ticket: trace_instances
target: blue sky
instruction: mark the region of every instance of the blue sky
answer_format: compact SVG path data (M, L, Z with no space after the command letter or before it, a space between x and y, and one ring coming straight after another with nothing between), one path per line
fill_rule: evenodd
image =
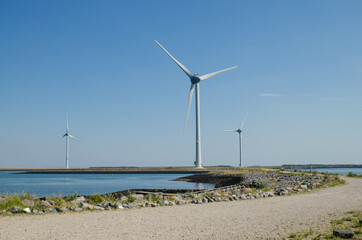
M244 128L246 165L274 165L286 163L362 163L362 28L362 1L127 1L0 1L0 166L63 167L65 163L65 141L53 142L65 132L65 118L68 111L71 134L81 139L82 143L70 142L70 167L111 166L179 166L192 165L194 160L195 125L194 102L191 109L188 128L184 136L183 129L187 107L187 97L190 83L187 77L153 40L158 41L192 72L205 74L236 65L240 67L204 81L200 86L203 165L238 165L238 140L236 134L225 133L220 130L237 128L247 111L249 115Z

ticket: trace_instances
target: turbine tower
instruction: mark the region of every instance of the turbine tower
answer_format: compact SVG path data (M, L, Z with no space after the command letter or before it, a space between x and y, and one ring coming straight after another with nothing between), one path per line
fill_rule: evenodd
M58 141L64 137L66 137L66 168L69 168L69 164L68 166L69 160L69 142L70 138L72 138L80 142L80 140L73 136L69 133L68 120L68 114L67 112L66 123L66 133L58 139L56 140Z
M237 132L239 135L239 149L240 161L239 165L240 167L244 167L244 164L242 160L242 141L244 141L242 135L242 129L243 127L248 114L249 113L247 113L239 128L235 130L223 130L226 132Z
M193 94L194 88L196 88L195 98L196 118L196 159L194 163L196 168L202 168L201 147L201 143L200 120L200 110L199 89L199 85L200 81L207 79L220 73L226 71L236 68L237 66L229 68L215 72L200 76L196 73L192 74L187 68L178 61L159 43L155 40L155 41L168 55L186 74L189 77L191 82L191 86L189 91L188 106L186 119L185 123L184 132L185 132L187 124L189 113L191 103Z

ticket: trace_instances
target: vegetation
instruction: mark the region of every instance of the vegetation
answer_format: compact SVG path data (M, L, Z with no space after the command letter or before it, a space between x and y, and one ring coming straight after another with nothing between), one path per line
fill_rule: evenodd
M89 203L95 205L97 205L103 202L104 200L104 199L101 195L97 194L95 194L89 197Z
M73 193L75 194L69 194L65 196L67 197L63 198L67 201L71 201L75 200L78 196L77 192Z
M129 205L138 204L141 206L147 201L158 204L159 200L166 200L175 202L179 199L186 200L186 203L191 201L192 199L211 198L215 197L228 198L233 195L246 194L255 194L263 192L276 191L273 187L273 182L277 183L276 179L265 179L258 182L256 181L242 189L235 189L221 188L208 191L190 191L171 196L166 194L162 195L154 193L149 193L143 197L143 201L136 201L134 194L137 192L131 191L125 191L114 194L103 194L105 195L96 194L89 196L79 196L77 192L73 194L69 194L64 197L54 195L50 197L39 198L28 193L7 195L0 196L0 215L10 211L11 207L16 206L23 209L28 207L32 210L44 211L45 212L54 211L58 212L71 210L74 211L78 208L91 209L97 205L106 208L110 206L117 209L120 203ZM242 174L258 172L264 173L272 171L284 175L302 175L308 177L309 173L300 172L296 173L280 173L282 170L275 170L256 168L247 169L243 168L230 168L214 170L204 174L192 175L200 178L195 180L204 180L205 174L212 181L218 181L226 186L242 183L246 177ZM334 186L345 184L344 180L339 178L338 174L325 173L324 175L319 174L319 179L323 178L315 188ZM314 186L308 186L309 190L315 187ZM125 195L126 196L121 203L121 198ZM298 193L294 190L288 192L292 192ZM41 201L46 199L46 202ZM347 219L342 220L347 222Z
M357 174L350 172L346 175L349 177L362 178L362 174Z
M361 219L362 217L362 211L358 210L360 211L351 211L344 214L344 216L338 219L334 219L330 221L330 225L329 230L325 232L321 232L315 231L311 228L307 231L303 232L298 232L289 234L288 239L297 239L295 240L304 239L311 239L315 240L328 239L341 239L333 235L333 230L335 229L339 229L346 230L351 229L354 231L355 235L356 236L352 239L361 239L362 237L362 227L359 223L359 219Z

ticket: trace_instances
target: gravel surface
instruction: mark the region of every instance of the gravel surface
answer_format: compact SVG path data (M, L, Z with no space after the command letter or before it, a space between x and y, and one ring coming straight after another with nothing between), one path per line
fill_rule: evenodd
M0 218L0 239L137 239L274 239L281 239L293 232L306 230L310 228L323 230L328 227L330 219L337 217L348 211L362 209L362 179L346 178L350 184L321 190L311 193L288 196L247 200L191 205L112 211L103 211L57 214L8 216Z

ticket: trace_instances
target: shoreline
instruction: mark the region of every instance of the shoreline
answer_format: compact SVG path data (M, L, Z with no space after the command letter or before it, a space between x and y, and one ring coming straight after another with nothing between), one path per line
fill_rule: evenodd
M73 194L69 194L63 197L54 195L53 197L40 197L29 194L0 195L0 210L3 215L19 214L25 212L29 214L34 213L60 212L75 211L79 212L85 210L108 210L143 207L154 207L166 205L182 205L192 203L196 204L214 202L254 199L277 196L281 196L305 192L320 188L325 188L331 186L339 185L345 183L337 175L327 174L290 173L279 171L254 171L244 172L237 171L232 174L228 171L224 172L217 172L198 174L179 178L174 180L193 181L207 183L215 183L215 187L211 189L132 189L103 194L83 195Z
M307 194L299 194L288 196L241 201L214 202L209 204L190 204L171 207L144 208L133 211L128 210L114 211L98 211L76 212L64 214L28 215L15 215L11 217L0 217L0 239L82 239L86 238L107 239L202 239L268 239L273 238L280 239L287 238L291 232L308 231L311 227L316 231L329 230L331 219L341 216L346 212L361 209L362 205L361 201L362 191L360 187L362 179L348 178L349 184L330 188L326 188Z

